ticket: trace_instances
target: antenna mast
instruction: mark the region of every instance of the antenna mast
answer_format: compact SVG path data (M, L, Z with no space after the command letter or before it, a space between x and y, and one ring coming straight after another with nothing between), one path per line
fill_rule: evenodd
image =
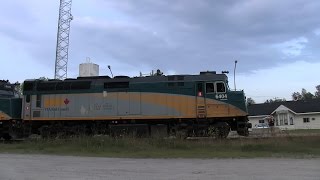
M62 79L60 80L67 78L67 69L68 57L69 39L70 27L70 23L73 18L72 14L71 13L72 0L60 0L59 17L58 25L57 42L56 50L55 71L55 79Z

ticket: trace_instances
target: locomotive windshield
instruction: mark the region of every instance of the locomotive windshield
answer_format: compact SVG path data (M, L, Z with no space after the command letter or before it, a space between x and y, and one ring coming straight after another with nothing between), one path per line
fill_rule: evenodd
M229 91L230 89L228 82L228 81L227 79L225 83L226 85L226 90Z

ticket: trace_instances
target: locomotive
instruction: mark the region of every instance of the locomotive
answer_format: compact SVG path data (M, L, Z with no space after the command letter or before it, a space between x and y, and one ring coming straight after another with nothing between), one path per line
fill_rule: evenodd
M204 136L214 136L224 138L228 135L230 130L237 131L239 135L247 136L251 124L248 122L244 91L233 91L229 88L227 75L223 73L218 74L214 71L206 71L196 75L164 75L160 73L151 76L139 77L117 76L112 78L108 76L80 77L73 79L58 80L54 79L46 80L24 80L22 99L8 97L10 101L18 103L9 107L21 114L20 119L12 115L0 120L2 124L6 124L8 130L3 133L11 137L21 134L25 135L38 134L45 136L64 134L109 134L114 135L132 133L136 135L161 135ZM0 112L9 112L4 110L9 104L1 105ZM21 107L17 107L20 102Z
M17 121L15 120L21 121L21 115L22 99L16 96L15 89L16 85L18 84L12 84L7 80L0 80L0 138L3 137L6 139L10 138L9 133L11 128L12 122Z

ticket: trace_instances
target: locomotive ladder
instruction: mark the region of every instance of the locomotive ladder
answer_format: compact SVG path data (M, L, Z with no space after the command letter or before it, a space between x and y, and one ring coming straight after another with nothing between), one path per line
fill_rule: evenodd
M205 118L206 116L206 110L205 105L201 104L200 106L198 103L197 108L197 114L198 118Z

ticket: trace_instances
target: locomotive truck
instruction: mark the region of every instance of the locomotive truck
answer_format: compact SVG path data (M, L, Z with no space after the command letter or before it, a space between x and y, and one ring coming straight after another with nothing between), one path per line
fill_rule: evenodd
M155 135L160 134L190 136L213 136L224 138L228 135L230 130L237 131L239 135L247 136L251 124L248 122L244 91L233 91L229 89L227 75L223 73L219 74L213 71L206 71L196 75L167 75L157 74L153 76L139 77L116 76L112 79L108 76L80 77L73 79L58 80L54 79L48 80L25 80L23 87L23 97L19 99L11 97L1 99L1 101L12 101L0 106L0 112L6 116L0 121L8 127L3 132L5 138L16 136L20 134L26 135L37 134L44 136L49 136L61 134L108 134L115 135L131 133L138 135ZM20 119L11 112L21 113Z

